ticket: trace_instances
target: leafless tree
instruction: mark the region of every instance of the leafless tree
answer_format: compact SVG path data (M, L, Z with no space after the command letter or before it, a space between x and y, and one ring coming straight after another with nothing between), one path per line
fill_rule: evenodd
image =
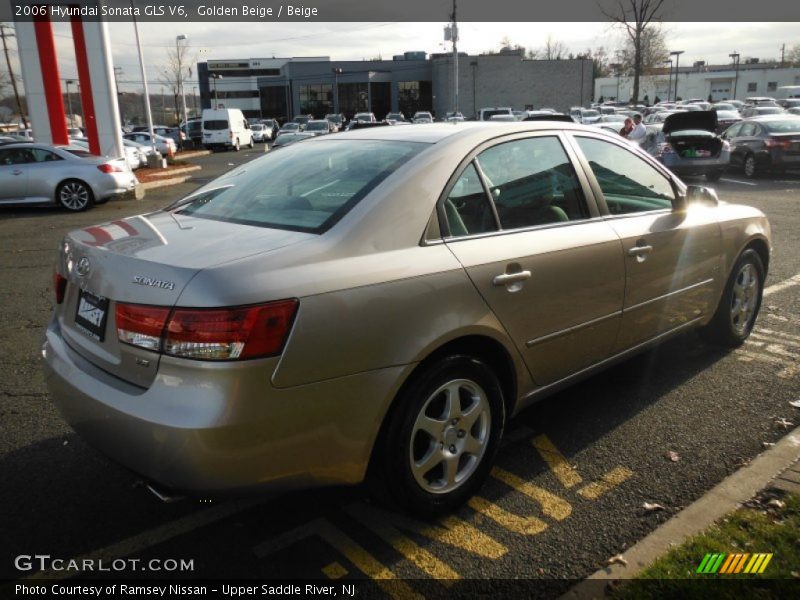
M559 60L567 57L568 51L567 47L560 41L555 39L549 34L544 46L538 49L533 52L533 57L544 60Z
M800 44L795 44L791 49L786 52L785 61L794 66L800 66Z
M181 83L185 94L186 84L186 80L192 76L192 65L196 60L196 56L192 55L191 48L188 43L178 44L174 48L170 48L167 52L167 60L165 66L160 69L160 79L163 84L171 90L175 107L175 113L179 122L181 119Z
M639 99L639 80L642 73L643 45L643 40L649 28L655 23L660 22L660 13L665 0L614 0L615 8L608 9L604 6L612 3L605 0L600 5L601 12L613 22L622 27L633 47L633 71L634 81L632 102L636 103Z
M669 58L669 53L663 31L660 26L651 26L642 34L640 50L640 74L645 75L650 75L663 65ZM615 54L616 62L620 64L623 72L635 74L635 48L631 40L626 35L623 47L617 50Z

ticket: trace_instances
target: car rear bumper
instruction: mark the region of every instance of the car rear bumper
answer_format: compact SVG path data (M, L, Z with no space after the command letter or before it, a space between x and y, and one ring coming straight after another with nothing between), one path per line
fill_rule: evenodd
M268 380L280 359L273 358L237 363L204 363L162 357L157 377L148 389L137 387L98 369L71 349L61 336L55 320L48 327L42 351L46 381L51 397L65 419L84 440L117 462L153 482L177 492L193 494L242 491L265 488L281 490L322 485L358 483L363 479L375 437L401 377L410 366L388 368L291 388L275 389Z
M123 172L121 173L111 173L93 186L93 191L97 199L104 199L127 193L135 189L138 181L135 175L131 172Z

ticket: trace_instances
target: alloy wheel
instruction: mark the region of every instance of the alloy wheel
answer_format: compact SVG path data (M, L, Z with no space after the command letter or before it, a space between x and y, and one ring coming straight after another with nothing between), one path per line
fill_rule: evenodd
M756 162L754 157L751 155L746 158L744 164L744 174L749 178L755 177L756 173Z
M72 211L80 211L85 209L89 205L90 199L90 192L86 185L77 181L70 181L61 186L59 192L59 202L65 208Z
M466 379L455 379L444 384L434 391L424 403L412 428L409 455L411 471L416 481L425 491L436 494L450 493L468 481L480 463L489 443L491 428L491 410L486 392L476 382Z
M759 277L753 264L746 262L742 266L735 279L732 290L730 314L731 324L735 332L740 336L744 335L750 325L755 313L759 294Z

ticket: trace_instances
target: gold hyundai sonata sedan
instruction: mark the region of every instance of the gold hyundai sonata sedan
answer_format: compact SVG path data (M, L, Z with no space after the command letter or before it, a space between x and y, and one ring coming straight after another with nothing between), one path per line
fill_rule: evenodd
M748 337L759 309L771 250L769 221L757 209L720 202L712 190L685 185L659 163L618 136L562 121L526 123L455 123L365 129L309 140L242 165L161 211L74 231L65 237L54 275L56 305L42 350L50 395L72 427L93 446L162 489L188 495L374 482L374 488L405 510L428 515L449 511L475 492L487 475L508 418L538 399L682 331L699 328L711 342L735 347Z

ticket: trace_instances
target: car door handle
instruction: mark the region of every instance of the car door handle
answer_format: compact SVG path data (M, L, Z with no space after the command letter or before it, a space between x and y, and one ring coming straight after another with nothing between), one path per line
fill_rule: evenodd
M627 254L630 256L639 256L647 254L653 250L653 247L649 245L643 245L639 246L635 246L629 249Z
M504 273L493 278L493 285L498 286L502 286L526 280L531 277L531 272L526 270L513 273Z

